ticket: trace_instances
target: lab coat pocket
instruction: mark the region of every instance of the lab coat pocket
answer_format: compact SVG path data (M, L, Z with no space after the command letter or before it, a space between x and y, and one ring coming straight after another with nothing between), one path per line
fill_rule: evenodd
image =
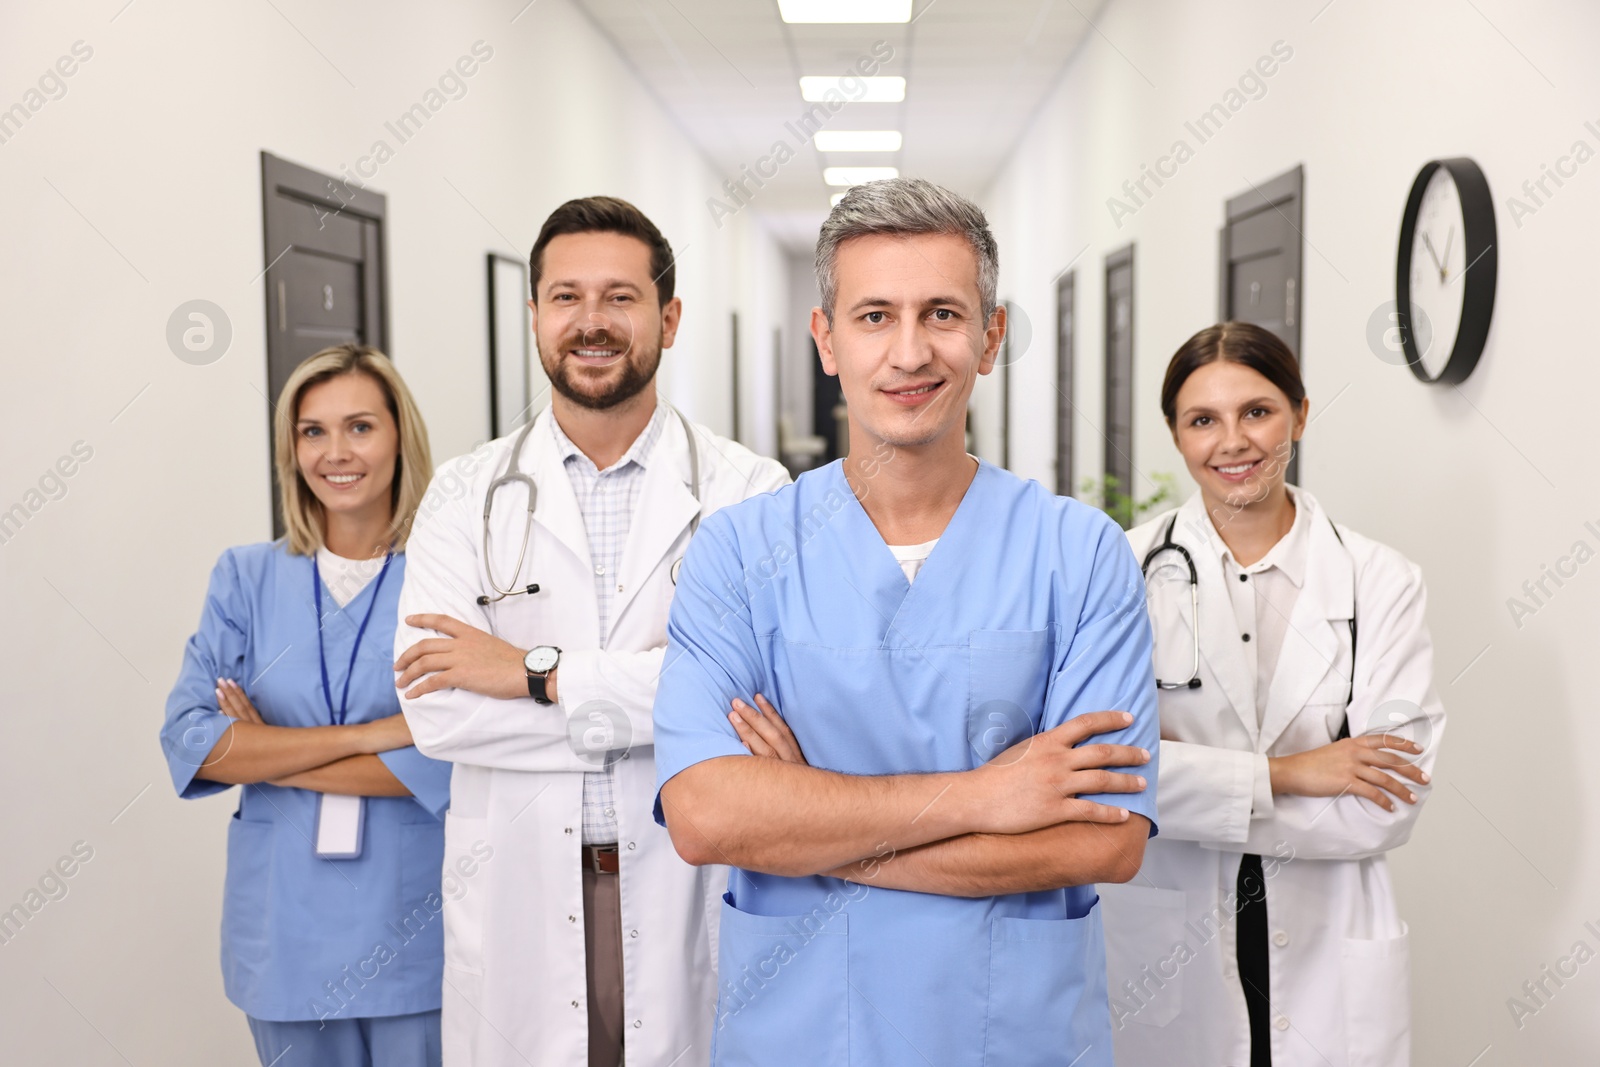
M444 955L446 967L476 975L484 974L484 935L487 917L488 880L464 883L464 891L444 894ZM452 872L475 869L483 854L489 836L486 819L463 818L447 812L444 830L444 869Z
M984 1059L985 1067L1030 1067L1035 1064L1110 1063L1111 1044L1105 972L1105 949L1098 901L1085 916L1075 919L1000 918L991 923L990 976ZM1099 1055L1085 1055L1091 1048L1102 1050Z
M1342 957L1342 979L1345 1009L1345 1028L1348 1038L1350 1067L1406 1067L1410 1062L1410 1024L1409 952L1407 931L1396 938L1377 940L1345 938Z
M273 822L246 820L236 812L229 825L227 847L227 866L223 907L224 954L241 976L261 971L267 964L270 954L268 922L272 909L269 902L273 899L272 879L276 826Z
M968 738L973 768L990 760L1013 745L1037 733L1041 724L1051 658L1050 630L974 630L969 638Z
M1176 1018L1182 1007L1182 979L1180 968L1190 955L1184 934L1186 900L1184 892L1130 884L1100 886L1104 919L1108 985L1113 997L1113 1028L1121 1032L1129 1022L1158 1027L1166 1026ZM1131 981L1138 994L1129 997L1124 983Z
M712 1067L750 1067L780 1063L849 1064L848 1031L849 980L848 967L848 917L821 905L806 914L791 916L759 916L737 909L729 892L723 896L720 927L719 980L720 987L712 1049Z

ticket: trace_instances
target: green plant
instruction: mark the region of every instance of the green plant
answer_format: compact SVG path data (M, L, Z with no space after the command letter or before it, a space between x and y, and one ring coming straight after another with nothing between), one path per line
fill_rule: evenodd
M1131 494L1123 492L1118 479L1110 475L1086 478L1079 485L1084 501L1105 510L1124 530L1131 528L1144 515L1174 497L1176 479L1171 473L1158 472L1150 475L1148 480L1154 487L1154 492L1140 502Z

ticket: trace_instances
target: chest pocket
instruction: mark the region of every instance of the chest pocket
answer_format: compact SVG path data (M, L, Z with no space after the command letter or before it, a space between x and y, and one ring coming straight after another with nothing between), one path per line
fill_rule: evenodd
M1033 630L972 630L969 641L967 726L972 768L983 764L1015 744L1040 731L1053 654L1050 629Z

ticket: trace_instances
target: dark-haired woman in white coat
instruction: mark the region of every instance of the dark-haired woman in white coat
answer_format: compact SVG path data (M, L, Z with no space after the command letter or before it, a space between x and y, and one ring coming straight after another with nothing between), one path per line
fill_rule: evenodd
M1145 564L1162 728L1158 798L1161 837L1149 842L1141 875L1128 885L1102 886L1117 1063L1125 1065L1327 1067L1409 1064L1410 1014L1407 928L1398 911L1386 856L1409 839L1426 796L1445 717L1436 694L1421 572L1396 551L1336 524L1311 495L1285 482L1287 460L1305 428L1309 406L1294 357L1274 335L1245 323L1224 323L1196 333L1174 356L1162 390L1163 413L1199 491L1184 505L1129 531L1135 554Z

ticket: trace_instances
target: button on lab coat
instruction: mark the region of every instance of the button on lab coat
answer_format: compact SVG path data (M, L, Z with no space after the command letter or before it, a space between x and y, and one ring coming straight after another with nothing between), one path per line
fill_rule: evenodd
M1394 814L1354 795L1326 798L1257 793L1268 759L1332 743L1345 719L1351 664L1351 606L1358 622L1354 699L1348 710L1351 735L1393 731L1425 745L1418 765L1431 773L1444 727L1444 712L1433 685L1432 645L1425 621L1425 592L1420 570L1394 550L1342 527L1337 538L1325 513L1308 492L1294 491L1310 522L1306 570L1259 726L1248 671L1215 543L1198 493L1177 510L1173 538L1188 549L1199 572L1200 688L1161 691L1161 758L1158 807L1163 836L1148 845L1141 875L1128 885L1102 887L1117 1063L1205 1067L1250 1061L1247 1011L1235 962L1233 910L1241 854L1262 856L1267 895L1272 1057L1275 1067L1402 1067L1409 1062L1409 971L1406 927L1398 913L1385 853L1409 839L1429 787L1403 780L1420 798L1416 806L1397 801ZM1159 676L1182 681L1193 662L1189 583L1179 555L1167 551L1153 563L1149 602ZM1139 559L1162 541L1171 512L1128 532Z
M650 458L622 557L607 643L600 645L593 565L581 512L555 443L548 409L538 416L519 461L538 486L537 510L522 572L513 576L526 522L526 494L519 485L501 489L493 510L491 544L498 583L540 584L540 591L481 608L475 599L490 588L482 560L483 504L489 482L504 470L514 435L491 443L485 457L463 457L440 466L409 541L410 560L400 614L442 613L497 634L520 648L549 643L563 649L558 675L559 706L538 705L529 697L495 700L462 690L445 690L402 702L417 745L426 754L455 762L446 827L446 870L484 840L494 851L464 895L447 901L443 1038L447 1065L583 1064L587 1056L586 962L580 862L583 775L601 765L584 737L610 734L627 753L615 762L624 983L626 1067L703 1063L708 1058L715 987L716 898L725 871L685 865L652 815L655 781L651 709L665 645L673 566L689 544L691 519L788 482L780 465L697 426L701 502L692 495L688 443L681 419L670 418ZM433 633L402 625L395 640L396 654Z

